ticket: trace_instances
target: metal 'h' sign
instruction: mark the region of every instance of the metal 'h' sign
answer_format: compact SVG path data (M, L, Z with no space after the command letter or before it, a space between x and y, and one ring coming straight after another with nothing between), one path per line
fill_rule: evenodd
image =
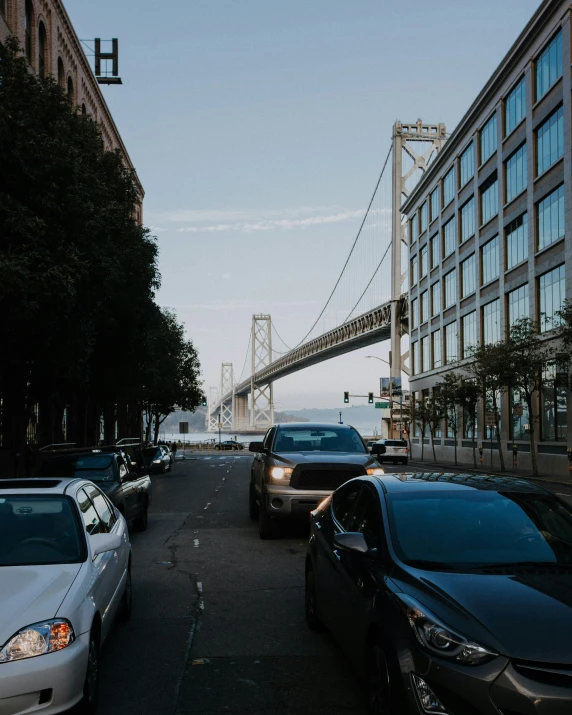
M122 80L118 75L118 38L111 39L112 47L112 52L101 52L101 38L95 38L95 73L98 83L103 84L122 84ZM107 69L107 61L112 61L112 70L110 75ZM102 60L105 61L105 65L106 69L102 73Z

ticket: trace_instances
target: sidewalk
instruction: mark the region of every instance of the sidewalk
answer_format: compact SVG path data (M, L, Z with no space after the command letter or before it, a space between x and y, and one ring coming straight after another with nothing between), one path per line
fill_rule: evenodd
M512 463L508 464L505 473L497 468L488 467L484 464L479 466L478 461L476 470L472 465L460 465L456 466L448 462L440 462L412 460L410 458L409 464L419 469L421 468L427 471L437 471L444 472L493 474L503 476L524 478L541 482L547 482L572 487L572 472L569 479L562 475L553 475L542 474L537 477L532 477L532 471L527 469L512 469Z

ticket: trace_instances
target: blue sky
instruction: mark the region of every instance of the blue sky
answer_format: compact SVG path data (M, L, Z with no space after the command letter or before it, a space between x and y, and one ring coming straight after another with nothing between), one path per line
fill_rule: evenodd
M283 340L295 345L314 321L330 291L354 239L387 152L394 120L444 122L451 132L540 3L536 0L431 0L353 0L138 0L99 0L97 6L84 0L66 0L66 6L80 39L119 37L121 85L102 88L146 192L144 219L158 237L163 284L157 298L161 304L175 309L200 353L206 386L218 384L221 361L233 362L238 377L244 364L252 313L270 313ZM388 343L351 353L285 378L274 385L277 409L340 406L344 389L361 395L377 388L382 363L364 359L369 353L387 358ZM371 274L366 271L354 277L365 286Z

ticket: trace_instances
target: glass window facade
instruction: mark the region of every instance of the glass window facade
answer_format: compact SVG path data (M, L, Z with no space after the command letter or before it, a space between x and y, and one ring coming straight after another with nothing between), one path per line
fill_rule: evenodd
M472 293L474 293L476 289L476 267L475 254L473 254L461 263L461 297L464 298Z
M509 270L523 261L528 258L528 219L527 212L510 223L505 229L506 241L506 269Z
M428 222L428 204L426 201L421 208L420 215L420 234L427 230Z
M429 318L429 295L428 291L424 291L420 296L420 323L428 322Z
M446 309L455 304L457 299L457 273L456 269L454 269L446 275L443 280L444 282L444 293L445 297L444 308Z
M485 285L495 279L498 278L500 266L499 261L499 248L498 235L482 246L481 251L482 277L482 285Z
M410 242L413 243L417 240L418 236L418 218L416 213L410 220Z
M449 255L455 251L456 243L456 226L455 219L453 216L443 227L443 237L444 253L443 257L445 258Z
M441 284L439 280L431 286L432 299L431 308L431 315L435 316L439 314L441 310Z
M509 135L525 116L526 110L526 84L525 77L523 77L512 90L507 97L505 101L505 135Z
M496 172L481 186L481 223L484 225L496 215L498 214L498 180Z
M471 143L467 149L463 153L460 158L460 185L462 189L474 175L474 152L473 143Z
M475 202L473 196L461 209L461 241L463 242L475 234L476 227L475 212Z
M457 329L457 323L453 322L445 326L445 361L447 365L458 361L458 352Z
M414 375L420 374L421 368L420 354L419 343L415 342L411 344L412 355L413 361L413 371Z
M559 441L566 442L567 438L567 388L558 384L557 375L559 369L554 361L543 370L542 380L541 401L542 426L541 435L542 440L547 441ZM564 372L567 372L567 368L564 368Z
M560 107L539 127L536 134L537 150L537 175L541 174L545 171L563 156L564 148L563 119L563 108Z
M506 201L508 202L512 200L526 188L527 182L527 145L525 143L510 156L506 162L505 170L506 186Z
M426 336L421 339L422 365L422 372L428 372L430 369L430 349L429 336Z
M439 265L440 261L440 246L439 235L437 234L430 239L431 251L431 269L435 268Z
M562 264L556 268L540 276L538 282L540 314L540 327L542 333L552 329L560 324L560 318L555 314L563 308L565 296L565 266Z
M522 318L529 317L529 298L528 283L506 294L507 295L508 319L509 328L513 326L516 321Z
M419 267L418 256L414 255L411 259L410 280L410 286L414 286L418 282L419 278L418 267Z
M524 395L517 389L511 389L509 393L512 418L511 431L511 439L518 440L529 440L529 433L525 426L530 424L528 408Z
M471 349L477 345L477 328L476 311L473 311L462 318L462 358L467 358L471 356Z
M433 362L432 368L436 369L442 366L442 351L441 334L441 330L437 330L432 333Z
M443 207L447 206L453 199L455 195L455 167L452 167L449 171L445 176L443 182Z
M483 306L482 310L483 316L483 340L484 344L492 344L500 342L501 338L500 313L500 299L497 299Z
M411 301L411 311L410 315L411 321L411 329L419 327L419 302L417 298L416 298Z
M559 31L540 54L536 62L536 93L535 98L537 102L555 83L562 75L562 32Z
M428 249L427 244L421 248L420 253L420 277L422 278L427 275L428 269Z
M497 117L495 113L482 128L480 135L480 163L482 164L490 158L497 148Z
M431 214L431 221L434 221L439 216L440 208L440 204L439 195L440 197L439 187L437 186L433 191L430 196Z
M565 233L564 214L564 185L563 184L537 204L537 228L538 250L542 249L563 237Z

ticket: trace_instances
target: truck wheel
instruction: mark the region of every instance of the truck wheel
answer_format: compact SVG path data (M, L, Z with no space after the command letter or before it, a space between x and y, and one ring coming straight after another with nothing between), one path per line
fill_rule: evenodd
M148 526L148 505L146 500L143 506L143 509L139 517L134 520L134 526L136 530L142 532L147 530Z
M249 516L252 521L256 521L259 517L259 507L256 500L256 492L251 482L249 490Z
M262 494L258 511L259 537L264 540L276 538L278 535L278 523L269 516L264 503L264 499Z

